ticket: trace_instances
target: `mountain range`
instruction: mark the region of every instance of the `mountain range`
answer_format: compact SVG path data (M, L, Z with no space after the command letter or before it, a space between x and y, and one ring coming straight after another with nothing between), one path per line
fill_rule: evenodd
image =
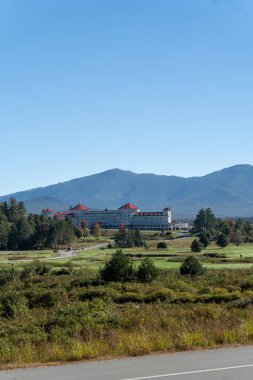
M216 214L221 217L246 217L253 216L253 165L237 165L200 177L185 178L181 177L150 174L137 174L130 171L125 171L118 169L113 169L100 173L52 185L1 196L0 201L4 201L14 196L18 201L24 201L28 212L39 212L44 208L51 208L55 211L62 211L80 202L93 209L116 209L129 200L143 210L159 210L171 206L174 218L193 218L201 207L211 207Z

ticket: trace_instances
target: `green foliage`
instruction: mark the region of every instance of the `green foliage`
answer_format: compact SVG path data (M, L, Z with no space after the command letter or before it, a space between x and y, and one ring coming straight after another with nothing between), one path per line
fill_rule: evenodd
M194 223L194 231L198 233L205 233L209 232L212 235L215 229L217 224L217 220L213 212L210 208L204 209L202 208L198 213L196 216Z
M23 315L26 311L26 301L24 297L20 295L18 291L14 290L7 290L7 291L1 294L0 297L0 315L5 318L10 319Z
M172 300L174 296L174 292L172 290L168 289L160 289L147 295L144 299L145 303L161 302L170 301Z
M190 275L192 279L199 275L203 274L204 272L205 271L203 266L199 260L194 256L191 255L187 256L180 268L180 274L183 275Z
M202 245L198 239L197 239L193 240L193 241L190 248L191 248L191 251L196 253L201 252L202 248Z
M47 246L55 249L60 246L70 244L75 240L75 232L78 233L68 220L46 219L42 216L31 214L27 215L23 202L17 202L13 197L7 202L0 203L0 249L12 249L10 250L19 249L30 249L35 248L42 249Z
M122 251L123 250L117 250L113 255L111 259L107 262L103 268L101 268L100 273L101 279L106 282L129 281L131 281L134 277L134 270L133 265L131 261Z
M226 234L221 233L217 236L216 241L216 243L219 247L224 248L228 245L228 240L226 236L224 235Z
M207 234L201 234L199 237L199 242L201 243L205 250L206 247L207 249L208 244L209 246L211 242L210 238L210 234L206 233Z
M252 270L209 270L201 276L195 278L194 283L190 276L181 277L177 270L162 271L154 282L147 283L133 282L111 282L105 285L95 274L84 269L72 270L66 275L58 276L56 271L69 266L56 268L52 263L51 270L45 274L34 264L30 266L30 275L25 277L22 270L0 268L0 344L0 366L18 364L89 359L104 356L130 355L158 351L172 351L198 347L209 347L229 343L240 344L253 342L253 325L252 321L253 305L253 279Z
M151 282L152 281L158 277L159 272L158 268L154 265L153 261L149 258L145 258L140 265L137 271L136 276L138 281L145 283Z
M22 270L20 274L21 279L27 279L31 277L36 275L43 276L49 273L51 269L50 270L50 266L46 264L39 261L38 261L33 262L33 263L25 265Z
M119 230L115 236L115 243L116 247L121 248L141 247L145 244L144 243L139 230L131 231L133 230L127 230L123 224L122 226L120 226Z
M163 242L159 242L157 245L157 249L167 249L167 243Z
M100 238L99 237L101 233L101 228L99 223L96 222L92 224L91 231L92 235L96 238Z

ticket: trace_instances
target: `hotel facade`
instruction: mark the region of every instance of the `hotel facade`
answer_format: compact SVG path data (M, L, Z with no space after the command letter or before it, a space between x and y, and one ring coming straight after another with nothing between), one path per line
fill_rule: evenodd
M120 225L124 225L127 229L152 230L168 230L172 229L172 213L170 208L165 208L161 211L141 212L139 208L131 203L130 202L115 210L110 210L106 209L102 210L92 210L81 204L76 205L75 207L71 207L69 211L56 213L54 216L60 218L70 218L72 222L75 226L80 226L83 221L90 228L95 223L100 224L101 228L108 229L118 229ZM52 216L52 210L47 209L42 211L43 214L48 216L50 210Z

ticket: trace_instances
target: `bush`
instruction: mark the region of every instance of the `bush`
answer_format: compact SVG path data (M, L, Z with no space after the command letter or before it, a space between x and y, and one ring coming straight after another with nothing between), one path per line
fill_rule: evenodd
M161 289L157 291L147 295L144 298L145 303L151 303L160 301L161 302L170 301L172 300L174 296L174 292L172 290L168 289Z
M129 302L138 303L144 302L143 301L144 298L143 295L138 293L134 293L128 292L129 293L125 293L119 296L115 301L116 302L121 304Z
M189 292L180 292L179 294L178 292L173 300L173 303L177 303L175 304L182 303L192 303L194 300L195 299L193 294Z
M196 302L207 303L215 303L219 304L219 303L236 301L240 299L240 293L238 292L235 292L231 293L217 294L205 295L199 296L196 300Z
M199 238L200 243L202 244L205 249L209 244L210 246L210 236L206 234L201 234Z
M134 270L133 265L131 261L122 251L123 250L117 250L113 255L111 259L104 266L100 271L100 278L106 282L111 282L130 281L134 279Z
M56 269L52 271L52 274L57 276L66 275L70 275L71 273L71 268L63 267L62 268Z
M158 268L154 265L153 261L149 258L145 258L142 262L137 271L137 280L141 282L146 283L153 281L158 276L159 272Z
M192 279L198 275L199 275L203 274L205 270L203 266L198 259L194 256L191 255L187 257L186 258L180 268L180 274L183 275L191 275L191 277Z
M228 241L226 235L222 233L220 233L217 238L216 241L216 243L219 247L224 248L228 245Z
M157 245L157 249L167 249L167 244L164 242L159 242Z
M202 248L202 244L199 242L200 241L196 239L194 240L193 241L190 248L191 248L191 251L196 253L201 252Z
M96 298L97 298L110 301L116 299L120 294L117 290L103 286L97 286L99 287L90 288L86 290L81 292L79 295L79 299L82 301L91 301Z
M5 318L10 319L16 318L16 317L20 316L26 312L27 308L27 304L26 299L22 296L19 295L21 294L17 291L10 290L6 292L1 294L0 299L0 315Z

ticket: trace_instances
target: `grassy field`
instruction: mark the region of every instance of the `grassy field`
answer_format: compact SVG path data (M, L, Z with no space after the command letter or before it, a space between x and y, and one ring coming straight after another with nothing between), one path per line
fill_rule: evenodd
M33 363L64 362L68 361L143 355L153 352L170 352L239 344L253 344L253 271L246 269L228 270L224 268L218 271L213 269L193 280L188 276L180 276L178 270L163 270L155 281L148 283L133 282L129 283L100 283L96 273L85 268L69 267L67 272L55 267L53 263L45 265L37 262L23 267L10 267L0 268L0 368L22 366Z
M65 257L60 257L59 252L54 252L53 250L13 252L0 252L0 264L6 264L10 263L16 265L23 265L25 262L34 260L38 258L43 261L49 261L53 263L57 266L61 265L63 266L71 261L72 265L76 267L98 270L111 256L115 251L115 249L95 248L98 244L105 244L111 241L109 236L103 236L98 240L91 238L79 242L74 246L79 251L72 257L71 253ZM193 237L170 240L164 239L158 236L157 239L148 241L148 248L139 248L123 249L124 253L130 255L135 265L139 265L142 259L147 256L152 258L156 266L162 269L179 268L182 262L187 255L191 254L190 247ZM251 268L253 265L253 244L243 244L237 247L231 244L223 250L213 243L200 253L195 254L207 268ZM168 249L156 249L158 241L164 241L168 244Z
M38 259L38 251L1 252L0 260L0 367L11 366L20 366L35 362L39 363L68 361L109 357L140 355L152 352L165 352L233 344L247 344L253 342L253 244L243 244L238 247L231 245L222 250L214 244L196 255L208 270L202 275L194 279L188 276L181 276L178 269L187 255L191 254L190 247L193 237L170 240L157 235L157 239L149 240L146 248L123 249L124 253L130 256L136 267L140 264L144 257L151 257L156 266L160 268L159 277L151 283L103 283L98 275L98 270L115 253L115 248L97 248L98 245L110 241L108 236L98 240L92 239L78 242L76 256L72 256L71 251L63 250L56 252L49 250L39 252L40 263ZM157 249L157 243L164 240L168 245L168 249Z

